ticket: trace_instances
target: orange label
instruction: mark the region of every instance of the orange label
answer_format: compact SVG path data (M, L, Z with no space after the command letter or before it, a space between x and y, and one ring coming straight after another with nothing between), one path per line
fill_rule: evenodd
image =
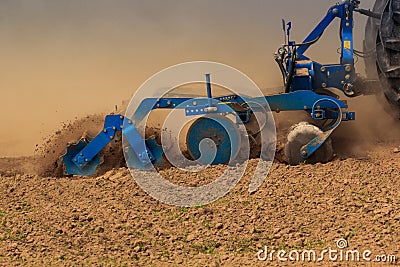
M344 48L346 49L350 49L351 45L351 41L347 40L348 41L344 41Z

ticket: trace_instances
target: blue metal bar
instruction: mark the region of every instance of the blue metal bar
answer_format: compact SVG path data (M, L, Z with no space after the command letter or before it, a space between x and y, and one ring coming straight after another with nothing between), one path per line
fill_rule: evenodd
M338 13L332 11L335 9L338 9L338 5L334 5L336 6L331 7L326 15L321 21L308 36L304 39L303 43L308 43L313 41L317 39L322 35L324 31L329 25L338 15ZM303 55L308 49L311 46L307 45L303 45L305 46L301 46L297 49L297 53L300 57L302 60ZM308 58L304 56L304 58Z
M110 141L114 139L116 132L122 129L123 121L124 117L121 115L107 115L105 119L103 130L88 144L72 159L75 165L81 168L85 167Z
M206 74L206 78L207 90L207 96L209 100L208 104L210 108L212 105L212 92L211 85L210 74Z
M347 105L341 101L333 97L327 96L322 96L310 90L299 90L291 93L274 95L262 97L266 99L269 104L272 111L299 110L310 110L315 102L323 98L330 99L338 105L329 102L323 102L321 105L321 109L335 109L339 105L342 109L347 108ZM209 102L209 98L199 98L195 99L191 98L147 98L142 101L134 116L134 121L137 123L141 121L151 110L162 108L175 108L188 109L188 107L179 104L192 100L196 102L197 109L199 109L199 112L193 112L200 115L200 107L206 106ZM226 102L237 103L241 104L247 100L239 96L235 95L228 95L211 99L211 103ZM250 100L257 101L261 99L256 98ZM189 108L195 109L195 107L190 106Z
M143 168L147 165L156 160L150 150L147 146L145 142L143 137L140 135L135 126L132 122L129 121L124 123L124 128L122 131L124 135L129 143L131 148L132 148L134 155L131 156L133 156L137 159L138 159L141 164L142 169ZM132 166L127 166L130 167Z
M192 99L194 98L147 98L142 100L142 101L136 110L131 119L132 119L134 123L138 124L140 122L149 114L151 110L155 109L164 108L170 108L170 109L174 108L187 101Z
M185 108L181 104L191 100L198 102L199 105L203 105L210 104L207 98L202 99L186 98L180 98L149 98L143 99L139 106L136 110L132 118L131 119L137 124L143 120L152 110L157 109L166 109L181 108L181 109ZM227 95L213 98L211 99L216 100L219 102L231 102L244 103L243 99L239 96L235 95ZM205 100L207 102L201 102Z
M336 17L341 18L341 35L342 45L341 60L341 64L354 64L353 51L353 19L354 3L350 2L343 2L331 7L325 17L321 21L308 36L304 39L303 43L308 43L318 39L322 35L324 31ZM311 45L302 45L297 49L297 53L300 59L308 59L304 54L308 49Z
M349 3L350 4L346 4L342 7L341 14L340 15L342 19L341 22L341 39L342 43L341 60L341 64L349 64L353 65L354 63L353 48L353 13L354 7L353 5Z
M321 99L330 99L333 103L329 102L325 102L321 103L321 109L336 108L339 106L341 108L347 108L347 105L341 101L333 97L319 95L310 90L302 90L289 93L276 95L266 96L265 97L269 105L271 110L279 112L280 111L311 110L313 104Z

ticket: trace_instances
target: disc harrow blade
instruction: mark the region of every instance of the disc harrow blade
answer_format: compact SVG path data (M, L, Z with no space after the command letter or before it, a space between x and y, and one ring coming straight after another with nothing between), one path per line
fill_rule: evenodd
M74 163L73 159L89 142L87 139L83 138L76 143L70 144L67 146L67 150L66 152L62 157L62 161L64 164L66 173L71 174L83 176L95 176L96 174L97 167L102 163L102 159L100 155L98 155L92 159L92 161L88 163L85 167L81 168L80 168Z

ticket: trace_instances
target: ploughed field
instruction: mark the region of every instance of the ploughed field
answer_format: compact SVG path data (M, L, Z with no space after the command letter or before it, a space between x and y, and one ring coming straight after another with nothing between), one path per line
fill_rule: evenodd
M391 146L378 146L359 157L336 157L332 162L325 164L290 166L275 161L263 185L254 194L249 194L247 188L258 160L250 160L246 174L232 191L224 197L208 205L191 208L174 207L159 202L148 195L137 185L126 168L114 169L94 178L82 177L41 177L32 171L37 164L33 158L4 158L0 161L0 265L57 266L61 265L148 266L180 265L189 266L250 266L258 264L268 266L280 263L275 253L272 262L268 258L264 263L258 260L257 253L260 249L292 251L314 250L318 253L327 248L337 249L336 241L343 238L348 242L348 249L371 250L371 260L377 255L395 255L400 258L400 154ZM199 175L195 173L189 174L172 167L161 170L162 175L174 182L187 181L191 186L201 184L221 174L226 166L219 165L208 168ZM319 265L354 265L354 263L338 260L333 264L327 255ZM305 264L300 259L297 265Z

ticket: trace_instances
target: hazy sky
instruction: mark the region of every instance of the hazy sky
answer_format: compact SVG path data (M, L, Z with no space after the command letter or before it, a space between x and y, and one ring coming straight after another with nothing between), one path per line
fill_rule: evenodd
M272 55L282 42L281 21L283 17L293 22L292 36L299 41L317 24L334 1L300 0L282 0L278 1L260 0L179 0L0 0L0 88L1 92L0 111L0 156L31 155L37 142L60 126L61 122L90 113L105 112L112 109L124 99L129 99L131 95L148 77L166 67L179 63L196 60L209 60L228 64L246 73L262 88L275 87L281 84L280 75ZM326 31L323 39L309 53L322 63L337 62L339 56L335 51L340 45L336 27ZM361 51L365 19L357 14L355 28L356 46ZM363 7L371 8L373 0L363 1ZM362 70L362 64L356 65Z

